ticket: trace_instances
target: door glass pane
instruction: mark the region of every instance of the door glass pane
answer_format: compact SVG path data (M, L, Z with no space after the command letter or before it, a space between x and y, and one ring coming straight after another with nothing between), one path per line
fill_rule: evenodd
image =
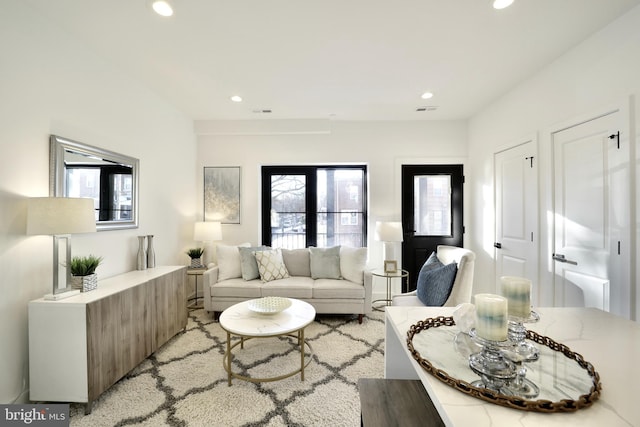
M114 211L112 215L112 220L120 220L131 219L132 185L132 174L112 174L113 181L112 184L114 190L113 193L113 197Z
M305 235L306 227L306 213L305 215L306 203L305 195L306 187L306 177L303 175L273 175L271 178L271 213L270 217L271 227L271 246L290 249L304 248L306 245L306 239Z
M414 177L414 225L415 235L420 236L450 236L452 232L451 189L451 175L422 175Z
M360 247L364 245L364 171L360 169L336 169L325 168L317 170L317 247L329 247L337 245Z

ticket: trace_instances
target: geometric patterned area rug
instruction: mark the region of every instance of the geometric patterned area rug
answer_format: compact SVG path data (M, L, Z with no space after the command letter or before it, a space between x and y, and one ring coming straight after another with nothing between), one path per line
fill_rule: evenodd
M190 312L186 331L176 336L103 394L94 402L91 415L84 415L84 405L70 404L70 422L71 426L225 426L360 426L360 406L357 384L358 378L384 378L384 313L375 311L365 316L361 325L355 316L319 315L305 330L305 337L313 349L313 356L305 371L305 380L301 382L300 373L279 381L254 383L234 378L232 385L228 387L227 374L223 366L223 358L226 347L226 334L210 315L199 309ZM237 346L233 351L233 371L254 378L270 377L293 371L300 365L300 354L290 338L266 338L245 341L244 350Z

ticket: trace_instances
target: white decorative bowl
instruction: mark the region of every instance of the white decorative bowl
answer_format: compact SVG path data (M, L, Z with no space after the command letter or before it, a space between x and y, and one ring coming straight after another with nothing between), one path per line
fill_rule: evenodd
M249 301L248 306L249 310L257 313L266 314L275 314L281 312L291 306L291 300L287 298L279 297L264 297L262 298L256 299Z

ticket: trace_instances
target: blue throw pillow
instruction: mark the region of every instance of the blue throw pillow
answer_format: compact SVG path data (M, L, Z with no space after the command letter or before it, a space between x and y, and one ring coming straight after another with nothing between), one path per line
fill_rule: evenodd
M424 305L429 306L443 306L446 302L451 292L457 272L457 264L453 262L447 265L442 264L433 252L421 269L418 277L417 286L417 296Z

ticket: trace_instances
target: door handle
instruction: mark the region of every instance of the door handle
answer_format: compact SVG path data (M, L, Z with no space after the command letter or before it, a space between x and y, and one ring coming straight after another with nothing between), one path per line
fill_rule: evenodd
M498 249L501 249L502 247L501 243L497 242L495 242L493 246Z
M566 258L563 254L555 254L555 252L552 256L553 259L557 261L574 265L578 265L576 261L568 260Z

